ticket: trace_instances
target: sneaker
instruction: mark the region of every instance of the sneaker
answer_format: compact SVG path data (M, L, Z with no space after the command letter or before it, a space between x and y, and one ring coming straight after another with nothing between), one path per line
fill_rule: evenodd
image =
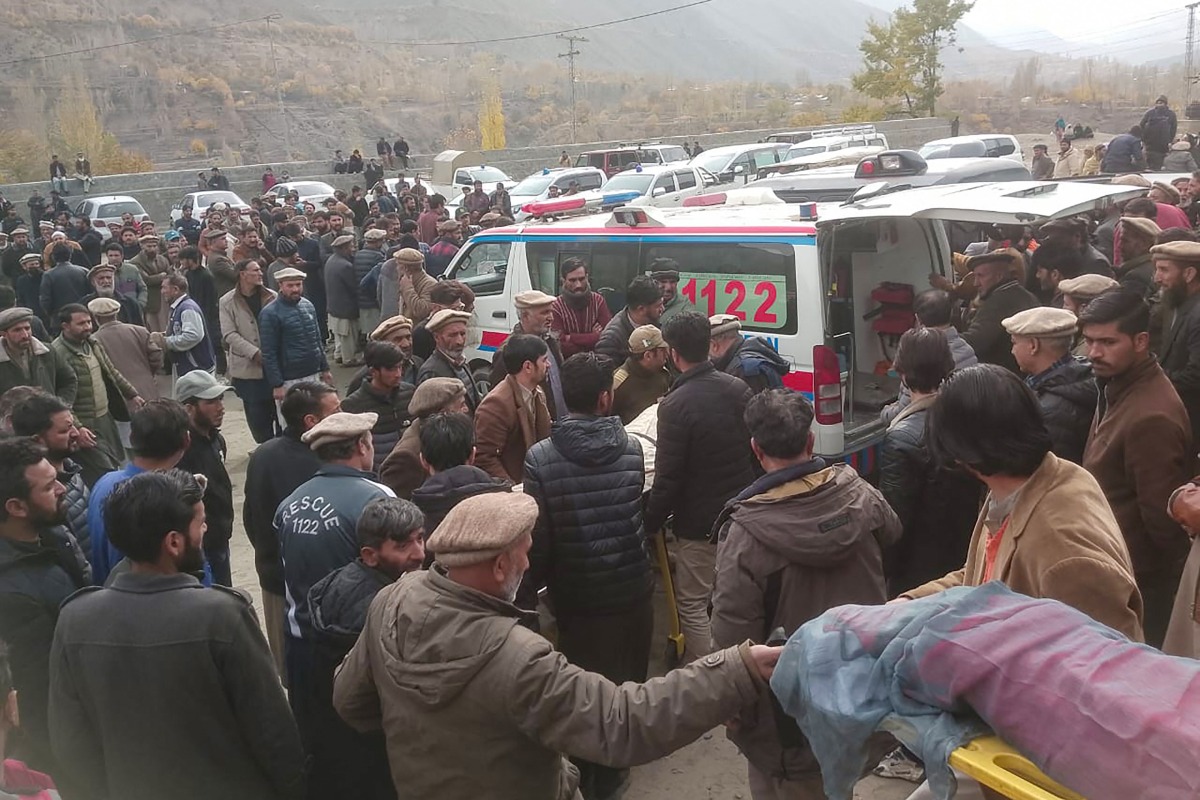
M925 775L923 764L910 755L906 748L900 747L885 756L872 771L874 775L885 778L901 779L915 784L919 784L924 781Z

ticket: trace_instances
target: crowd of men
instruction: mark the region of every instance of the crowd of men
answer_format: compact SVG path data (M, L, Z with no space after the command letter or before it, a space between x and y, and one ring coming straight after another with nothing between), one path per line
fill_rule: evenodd
M321 209L259 198L246 216L217 204L201 222L186 213L165 235L130 220L107 244L92 241L86 219L60 231L53 218L10 230L0 269L0 634L22 714L0 714L0 740L11 750L0 789L32 773L67 797L452 797L607 798L619 795L632 765L660 757L723 722L745 758L753 798L824 798L820 775L800 729L779 715L765 683L780 651L761 644L840 604L897 602L997 579L1026 595L1063 601L1136 641L1195 658L1200 549L1187 562L1200 496L1192 481L1200 417L1200 241L1193 231L1200 176L1174 185L1119 178L1146 191L1095 219L1077 217L1033 228L997 226L955 255L955 276L918 295L893 365L903 389L886 409L878 489L849 467L814 455L814 404L783 385L790 363L731 314L701 315L678 290L683 265L657 258L625 288L625 308L610 309L579 256L560 260L557 293L519 292L513 330L483 374L464 359L475 296L467 285L441 276L469 229L446 215L444 199L415 184L334 198ZM656 536L667 535L685 665L649 684ZM238 510L223 431L227 391L238 394L254 441ZM260 626L245 592L231 588L230 542L239 519L253 548L262 601ZM919 777L921 765L899 750L879 764L882 774ZM482 225L504 224L499 192L470 212ZM345 390L333 386L334 363L355 369ZM554 647L539 631L552 613ZM171 742L171 759L146 757Z

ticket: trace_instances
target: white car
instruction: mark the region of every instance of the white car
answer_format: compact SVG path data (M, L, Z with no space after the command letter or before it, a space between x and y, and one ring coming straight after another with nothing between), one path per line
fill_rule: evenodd
M775 164L782 160L782 152L786 152L792 146L786 143L757 143L759 144L725 146L703 151L689 162L715 176L720 183L730 183L736 180L747 181L756 176L760 170Z
M1019 142L1014 136L1003 134L983 134L979 135L966 135L935 140L927 143L919 149L920 155L927 160L943 158L965 158L980 157L1003 158L1024 163L1023 153Z
M445 197L447 202L447 208L452 209L459 205L463 196L463 188L473 189L474 182L478 180L482 183L485 192L490 193L495 190L496 184L501 182L510 192L517 182L511 179L504 171L491 166L480 165L457 168L454 173L453 185L449 186L436 184L428 184L428 190L430 194L439 193Z
M881 134L867 135L840 135L819 137L790 147L784 154L781 162L760 169L757 174L761 178L776 174L786 174L794 171L846 164L856 164L861 160L889 149L887 139Z
M191 208L194 218L202 220L210 206L217 203L223 203L232 208L237 208L243 211L248 211L252 208L233 192L220 190L206 190L188 193L180 201L173 205L170 214L172 225L182 218L182 212L184 208Z
M295 191L298 195L300 203L311 202L319 208L323 201L334 196L335 188L326 183L315 181L292 181L283 183L278 183L266 193L282 200L291 192Z
M663 208L682 206L686 199L700 194L717 183L716 177L693 164L676 163L674 164L640 166L614 175L602 189L526 204L525 210L530 217L553 217L607 210L622 206L651 206Z
M557 188L559 196L565 195L575 182L578 191L588 192L602 188L608 179L602 170L591 167L571 168L548 169L526 177L509 191L515 221L519 222L530 218L530 214L522 209L525 205L550 199L552 187Z
M75 216L85 216L91 220L94 228L100 232L106 241L112 236L108 226L113 223L121 223L123 215L127 213L132 214L135 220L140 223L152 220L139 201L130 196L108 195L110 196L92 196L81 201L74 209Z

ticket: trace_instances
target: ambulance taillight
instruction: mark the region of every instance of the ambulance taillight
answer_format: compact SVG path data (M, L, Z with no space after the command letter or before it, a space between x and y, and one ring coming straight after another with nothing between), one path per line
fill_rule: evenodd
M843 412L841 370L837 354L830 346L818 345L813 348L814 379L813 386L815 418L819 424L827 425L840 424L843 420Z

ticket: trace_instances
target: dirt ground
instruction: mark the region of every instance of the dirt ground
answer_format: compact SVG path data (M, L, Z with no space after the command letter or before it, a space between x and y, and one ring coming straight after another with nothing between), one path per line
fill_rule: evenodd
M633 770L631 782L625 795L626 800L647 800L665 798L686 798L690 800L750 800L744 760L720 729L715 729L692 744L667 757ZM250 592L261 615L261 598L253 561L253 552L240 525L246 469L250 452L255 446L247 428L240 401L230 391L226 396L226 416L222 430L228 445L227 467L233 482L237 522L231 544L232 573L234 584ZM860 783L855 794L856 800L902 800L915 788L907 782L870 777ZM666 629L664 596L659 592L656 605L656 628L651 673L660 676L666 671L665 659ZM342 390L352 377L353 370L335 368L334 378Z

